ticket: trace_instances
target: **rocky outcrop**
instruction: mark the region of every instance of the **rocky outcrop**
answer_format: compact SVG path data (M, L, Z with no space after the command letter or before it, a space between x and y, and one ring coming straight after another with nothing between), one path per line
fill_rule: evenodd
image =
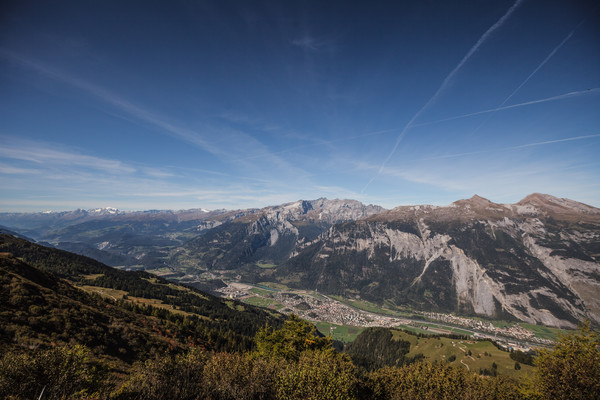
M514 205L500 205L479 197L458 201L447 207L420 206L396 208L357 222L333 226L314 240L302 244L278 273L281 278L298 277L290 284L348 296L356 296L379 302L390 301L427 310L443 310L492 317L505 317L553 326L572 327L586 318L600 324L600 226L599 222L600 210L574 201L535 194Z
M366 205L354 200L329 200L321 198L316 200L302 200L277 206L266 207L253 213L230 220L198 237L174 252L173 263L180 265L195 265L201 269L220 269L231 270L254 264L281 264L290 258L298 248L313 240L336 223L351 221L370 216L386 210L378 206Z

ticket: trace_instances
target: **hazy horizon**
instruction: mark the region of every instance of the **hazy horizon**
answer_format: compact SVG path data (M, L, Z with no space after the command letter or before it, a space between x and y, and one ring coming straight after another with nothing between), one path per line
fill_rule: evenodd
M207 209L203 207L195 207L179 209L177 208L164 208L160 209L154 208L141 209L133 208L128 208L122 209L108 205L83 208L85 207L79 207L68 209L42 210L36 211L18 211L20 210L8 211L0 210L0 213L34 213L71 212L79 210L89 211L100 210L108 210L112 209L121 212L138 212L161 211L175 211L173 212L196 210L202 210L207 212L220 211L218 210L234 211L244 209L261 209L267 207L276 207L286 204L290 204L301 201L314 201L319 199L297 199L275 204L270 204L254 207L247 207L235 209L233 208L223 208ZM398 207L404 207L428 205L440 207L448 206L457 201L468 199L475 196L483 197L493 203L506 205L515 204L527 197L510 203L499 203L491 199L475 194L467 198L457 199L450 203L442 204L437 204L432 202L416 204L401 204L391 207L384 207L378 204L368 203L363 203L366 205L379 206L389 210ZM328 200L356 200L354 199L325 198ZM582 202L578 202L591 206L593 205ZM576 199L567 199L576 201Z

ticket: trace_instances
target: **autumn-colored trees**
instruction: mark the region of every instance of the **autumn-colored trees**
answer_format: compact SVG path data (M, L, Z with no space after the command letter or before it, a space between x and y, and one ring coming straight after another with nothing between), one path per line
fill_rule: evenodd
M263 329L257 334L256 341L257 350L252 353L211 353L195 350L183 355L164 357L137 365L128 380L118 392L117 398L121 400L130 399L220 399L249 399L302 399L327 400L357 398L358 382L357 370L348 357L333 350L330 338L318 337L313 326L292 314L280 330Z
M356 399L358 394L359 382L357 370L348 357L334 352L316 351L309 350L302 353L299 358L298 362L288 362L276 379L276 393L278 399L287 400L305 399L310 400L329 400Z
M256 337L256 356L271 358L282 358L288 360L298 360L302 352L309 350L333 351L332 345L332 341L330 337L317 337L315 326L304 321L294 314L291 314L285 322L281 329L276 330L266 327L259 331Z
M484 400L493 399L504 400L520 398L517 385L509 380L483 377L472 373L461 367L455 367L442 363L421 362L402 367L385 367L371 373L367 378L367 387L370 391L369 398L385 400L438 399L479 399Z
M7 352L0 359L0 399L37 399L43 390L45 400L64 399L93 398L103 391L106 377L106 371L101 364L97 363L88 349L83 346L78 345L74 346L56 347L31 354L20 352Z
M256 335L256 351L244 353L218 353L195 348L176 354L168 354L137 363L125 374L108 375L89 350L82 346L57 346L48 350L5 353L0 359L0 398L15 399L35 399L45 386L45 399L82 398L121 400L213 399L218 400L303 400L372 399L376 400L413 399L492 399L502 400L523 399L530 400L553 399L595 399L600 391L600 343L598 334L591 331L587 324L580 331L563 337L554 349L541 352L536 361L535 375L530 382L520 383L504 377L483 376L451 363L417 362L401 366L388 366L370 371L358 368L347 355L333 350L330 338L317 337L313 326L295 316L291 316L280 330L264 329Z
M600 335L590 329L590 324L586 322L578 331L561 337L557 345L552 350L542 350L535 361L536 371L534 379L524 386L523 394L527 397L533 399L553 399L578 400L597 399L600 394Z

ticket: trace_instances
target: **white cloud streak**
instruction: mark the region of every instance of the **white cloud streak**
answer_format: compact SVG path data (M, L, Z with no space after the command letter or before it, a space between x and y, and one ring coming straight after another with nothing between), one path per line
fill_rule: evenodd
M561 139L551 140L531 143L520 145L501 148L496 148L488 150L481 150L479 151L462 153L446 155L435 157L428 157L421 160L431 160L453 158L490 153L512 151L527 148L566 142L590 139L596 138L600 137L600 134L592 134L594 135L589 135L565 138Z
M486 157L486 163L481 163L478 169L465 168L465 164L456 162L438 164L434 169L430 162L414 163L404 168L390 167L385 168L382 175L399 178L414 183L435 187L449 193L452 199L479 194L487 198L508 198L519 199L532 192L554 193L559 195L563 193L567 194L582 193L581 198L597 193L597 183L596 174L591 173L576 161L567 159L539 161L532 160L516 165L507 165L503 159L491 159ZM590 204L598 204L596 199Z
M492 34L495 31L500 28L524 0L517 0L501 18L484 33L457 65L448 75L434 94L427 102L409 121L401 131L392 149L389 154L384 160L376 173L369 181L362 190L361 193L364 193L371 183L377 178L396 151L400 143L414 123L438 98L445 89L456 74L481 46Z
M141 121L155 126L175 137L198 146L212 153L218 152L216 148L196 134L189 130L183 129L156 117L154 114L130 102L129 102L102 88L80 79L68 75L60 71L41 63L2 49L0 55L10 60L39 73L77 88L127 114Z
M499 106L500 107L504 106L528 81L552 58L555 54L573 35L578 28L584 23L585 19L584 19L561 41L535 69Z
M600 91L600 88L589 88L591 89L570 92L564 94L517 104L489 109L476 112L459 115L442 119L413 125L413 127L419 127L443 122L475 116L483 114L492 113L499 111L511 109L543 103L571 98L575 97L597 93Z
M23 168L15 167L10 165L4 164L0 164L0 174L12 175L17 174L36 174L40 172L40 170L35 169Z
M0 157L8 159L27 161L46 167L53 165L71 165L90 168L113 174L132 173L136 171L136 169L117 160L106 159L92 156L73 153L59 150L51 149L36 142L26 141L22 141L18 143L8 144L3 144L0 148Z
M507 97L504 100L498 107L502 107L535 75L555 54L573 35L578 28L585 22L585 18L551 51L548 55L520 85ZM494 111L471 133L473 134L477 132L482 127L492 118L496 111Z
M173 137L196 146L209 153L227 162L242 162L247 159L242 156L250 153L261 154L263 163L270 162L273 166L272 170L295 175L305 175L302 171L290 165L284 160L269 152L267 147L250 135L233 129L225 129L210 127L203 127L203 136L192 130L178 126L159 117L155 114L112 93L91 83L68 75L63 72L50 67L44 64L4 49L0 49L0 55L22 66L33 70L41 74L62 82L74 87L97 99L142 123L148 124ZM255 168L255 164L245 163L244 169ZM211 140L204 139L207 135L212 137ZM264 167L258 171L264 171Z

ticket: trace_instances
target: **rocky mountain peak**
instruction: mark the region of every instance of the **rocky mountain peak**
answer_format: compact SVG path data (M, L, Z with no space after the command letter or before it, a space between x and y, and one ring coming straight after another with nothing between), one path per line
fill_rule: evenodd
M321 221L329 223L335 223L363 218L386 210L380 206L366 205L356 200L338 199L331 200L324 198L320 198L315 200L299 200L295 202L263 208L254 218L259 218L262 216L272 219L285 219L290 221L299 220L306 220Z
M590 218L595 221L600 221L600 209L572 200L564 198L559 198L546 194L534 193L527 196L517 203L515 205L518 213L523 214L540 214L559 219L579 219L583 216Z
M502 206L476 194L468 199L463 199L453 202L449 207L458 207L478 209L498 208Z

